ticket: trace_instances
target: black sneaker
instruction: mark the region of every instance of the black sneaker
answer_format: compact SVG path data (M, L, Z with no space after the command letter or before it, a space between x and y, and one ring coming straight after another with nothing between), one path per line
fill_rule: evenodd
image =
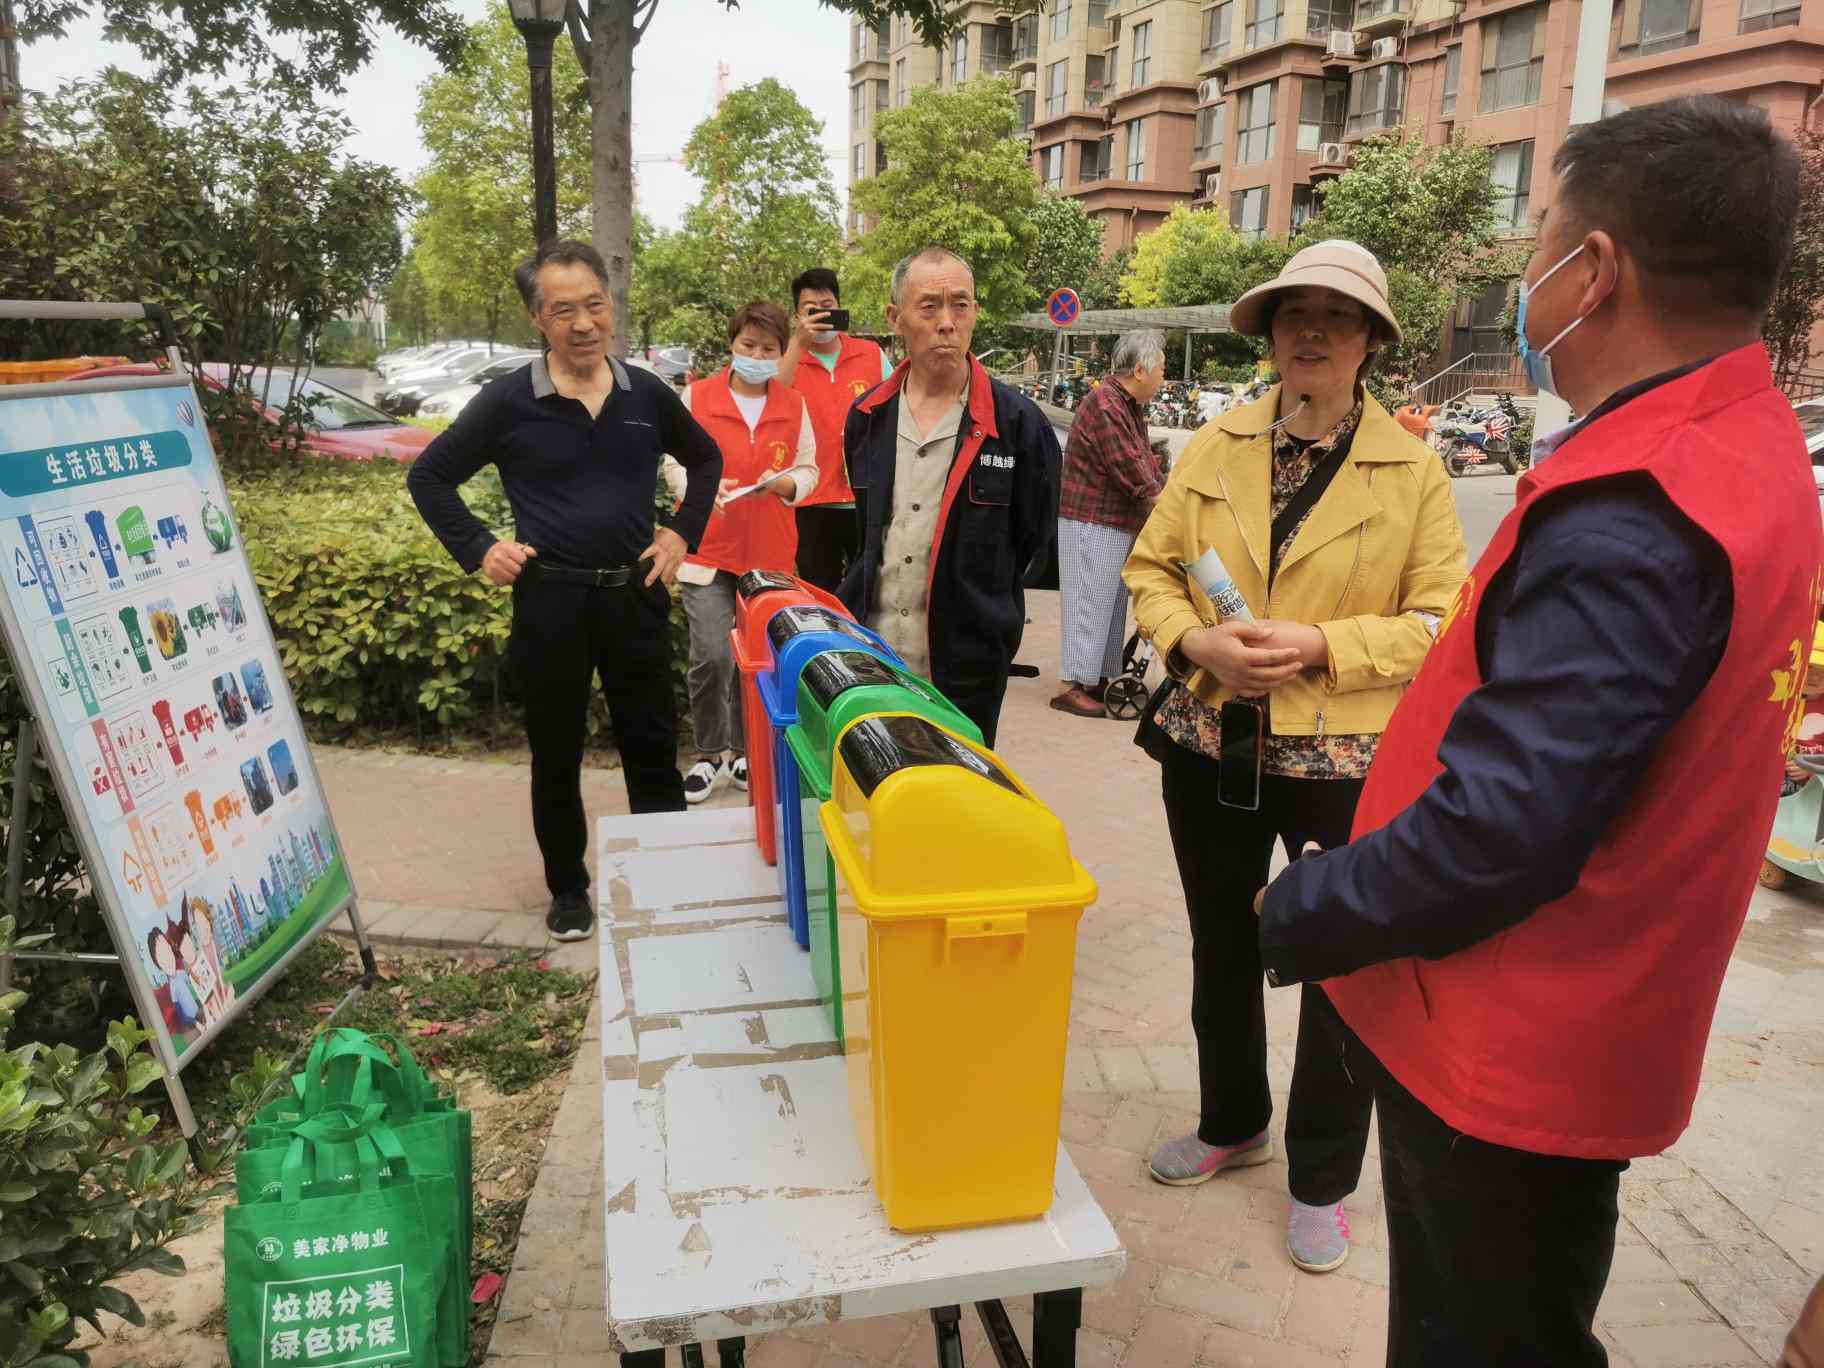
M548 932L558 941L573 941L586 939L593 934L595 920L589 896L586 892L568 892L554 896L546 920Z

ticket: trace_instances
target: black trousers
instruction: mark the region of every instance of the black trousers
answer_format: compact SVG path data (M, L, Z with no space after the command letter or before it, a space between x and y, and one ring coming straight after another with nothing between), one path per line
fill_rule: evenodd
M855 558L859 546L857 514L855 508L820 505L797 509L795 518L798 537L796 568L799 577L820 588L834 592L848 566Z
M587 890L587 826L580 785L587 713L593 679L598 676L606 699L632 812L683 811L686 805L677 759L678 729L671 670L670 595L662 583L642 586L643 567L625 587L603 588L560 582L540 575L534 563L513 586L514 617L509 663L525 705L532 764L532 814L548 887L555 894Z
M1375 1096L1390 1247L1388 1368L1603 1368L1609 1360L1591 1325L1611 1270L1618 1216L1618 1186L1627 1162L1577 1159L1538 1154L1487 1143L1455 1131L1408 1092L1349 1029L1319 989L1317 994L1353 1075L1370 1083Z
M1217 1146L1236 1144L1264 1130L1273 1111L1268 1086L1263 973L1253 899L1266 882L1273 844L1279 838L1295 860L1308 840L1329 849L1347 843L1363 781L1263 777L1260 808L1252 812L1221 806L1217 800L1217 761L1168 742L1162 769L1164 803L1183 886L1193 939L1192 1023L1198 1044L1201 1103L1200 1140ZM1302 1202L1320 1206L1343 1200L1359 1183L1374 1098L1365 1081L1345 1069L1340 1042L1330 1027L1335 1015L1312 1010L1322 990L1305 986L1285 1133L1291 1196Z

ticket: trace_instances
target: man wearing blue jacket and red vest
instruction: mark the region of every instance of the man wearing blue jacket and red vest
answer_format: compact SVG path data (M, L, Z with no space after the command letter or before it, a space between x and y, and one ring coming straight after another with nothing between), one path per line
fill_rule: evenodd
M915 673L930 679L981 731L992 747L1009 671L1024 630L1023 573L1056 528L1061 455L1053 427L1032 401L991 379L969 350L977 313L972 271L962 259L941 248L928 248L898 263L886 320L907 346L908 360L850 409L843 441L857 507L861 547L839 590L846 606L885 638Z
M1805 449L1790 403L1773 386L1760 321L1789 255L1799 176L1795 153L1756 107L1704 97L1650 105L1574 130L1554 158L1555 187L1521 286L1520 349L1533 380L1587 417L1535 445L1536 466L1438 633L1436 644L1385 733L1346 848L1297 860L1262 896L1261 947L1270 983L1322 981L1346 1065L1374 1081L1391 1255L1389 1368L1606 1364L1591 1324L1613 1260L1619 1178L1629 1159L1663 1151L1688 1125L1714 1008L1770 829L1784 755L1803 710L1801 679L1817 612L1824 539Z

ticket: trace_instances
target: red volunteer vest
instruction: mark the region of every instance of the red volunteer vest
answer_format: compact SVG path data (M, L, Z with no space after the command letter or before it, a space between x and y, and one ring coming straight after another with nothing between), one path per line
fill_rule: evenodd
M723 477L746 485L788 469L794 464L803 422L804 402L794 389L770 382L761 418L751 432L735 404L727 369L691 387L691 413L717 443L724 460ZM687 557L687 562L737 574L756 569L791 571L795 561L797 537L793 508L766 492L713 511L697 551Z
M1438 961L1403 958L1324 983L1342 1016L1402 1084L1451 1127L1485 1141L1540 1153L1611 1160L1658 1153L1688 1126L1717 995L1752 892L1777 800L1782 760L1803 713L1801 686L1817 611L1824 543L1804 443L1789 402L1773 387L1765 350L1755 343L1648 392L1579 432L1519 483L1518 500L1464 586L1422 669L1387 728L1358 807L1354 835L1379 829L1419 797L1439 772L1437 748L1462 698L1481 685L1475 628L1485 588L1513 553L1529 506L1554 491L1621 473L1644 472L1727 553L1734 593L1732 630L1716 672L1691 709L1668 734L1625 811L1603 835L1573 891L1502 934Z
M843 334L840 353L833 373L810 353L802 354L792 385L801 394L810 411L817 444L817 457L820 474L818 486L799 506L853 502L853 491L849 482L843 448L843 427L851 405L882 381L883 357L877 344Z

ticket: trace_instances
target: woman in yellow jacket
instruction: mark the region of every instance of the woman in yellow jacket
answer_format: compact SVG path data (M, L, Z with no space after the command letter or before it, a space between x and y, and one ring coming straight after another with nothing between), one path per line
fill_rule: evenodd
M1163 796L1193 933L1193 1024L1200 1056L1201 1114L1198 1132L1168 1142L1150 1159L1153 1178L1171 1184L1201 1183L1223 1170L1272 1158L1262 976L1253 899L1265 883L1275 839L1295 858L1308 841L1327 848L1347 843L1358 798L1381 733L1466 575L1465 548L1447 476L1436 454L1398 426L1361 384L1378 348L1400 337L1378 261L1358 244L1333 239L1298 252L1276 279L1241 296L1230 314L1234 331L1267 337L1283 384L1204 427L1180 458L1123 571L1139 624L1177 680L1148 726L1148 749L1161 760ZM1371 1094L1355 1084L1329 1024L1335 1013L1320 988L1306 985L1285 1132L1289 1166L1288 1252L1301 1269L1328 1272L1348 1256L1345 1199L1358 1182L1372 1108ZM1184 569L1213 548L1254 619L1224 615ZM1220 766L1227 720L1231 755Z

